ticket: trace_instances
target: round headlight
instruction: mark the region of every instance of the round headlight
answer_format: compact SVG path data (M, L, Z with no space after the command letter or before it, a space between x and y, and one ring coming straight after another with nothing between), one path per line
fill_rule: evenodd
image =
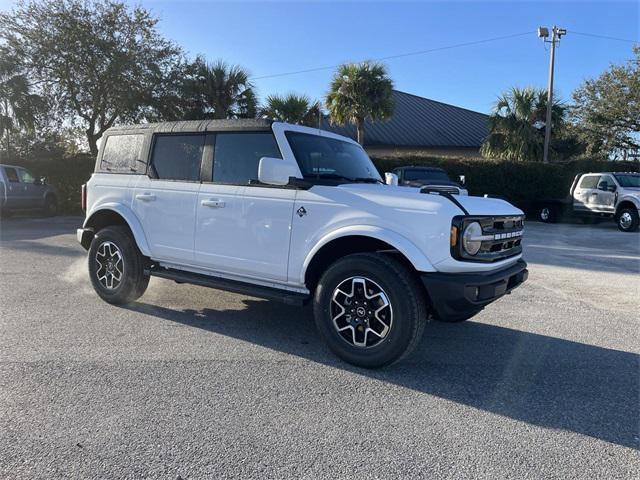
M481 240L473 240L473 238L481 237L483 232L482 233L482 228L478 222L472 222L466 226L463 232L462 239L462 244L465 251L467 253L470 255L476 255L480 249L481 245Z

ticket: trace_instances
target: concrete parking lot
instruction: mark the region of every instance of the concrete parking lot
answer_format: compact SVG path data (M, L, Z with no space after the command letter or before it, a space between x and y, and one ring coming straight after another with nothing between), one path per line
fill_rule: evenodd
M362 478L638 478L640 474L640 235L620 233L611 222L593 226L527 224L525 246L531 279L523 286L464 324L430 323L418 351L401 364L378 371L362 370L342 363L325 350L316 335L309 309L303 310L253 298L155 279L138 303L125 308L106 305L93 293L87 277L85 252L76 243L74 233L81 218L9 219L0 224L0 478Z

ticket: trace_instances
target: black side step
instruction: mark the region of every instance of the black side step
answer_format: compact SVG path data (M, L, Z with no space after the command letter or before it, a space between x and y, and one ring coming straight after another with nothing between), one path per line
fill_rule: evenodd
M311 297L307 294L246 283L244 282L216 277L174 269L170 269L159 267L155 267L147 271L151 275L161 278L173 280L179 283L188 283L251 296L278 301L288 304L301 306Z

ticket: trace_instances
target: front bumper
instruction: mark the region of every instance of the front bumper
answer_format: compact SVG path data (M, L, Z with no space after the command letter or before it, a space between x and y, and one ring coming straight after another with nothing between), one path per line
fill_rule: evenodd
M518 260L516 263L500 270L480 273L422 273L421 279L427 291L431 304L439 318L445 318L449 320L455 320L467 318L480 311L487 305L504 295L507 294L527 280L528 276L527 263L523 260Z

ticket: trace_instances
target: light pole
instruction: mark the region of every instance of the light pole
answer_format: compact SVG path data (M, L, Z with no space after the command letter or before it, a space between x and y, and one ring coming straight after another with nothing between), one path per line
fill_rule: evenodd
M551 43L550 53L549 72L547 94L547 106L545 126L545 134L543 160L544 163L548 163L548 154L551 135L552 108L553 96L554 65L555 61L555 49L556 45L560 40L562 36L566 34L566 30L555 26L552 29L551 40L546 40L549 36L549 30L545 27L538 27L538 37L543 39L544 43Z

